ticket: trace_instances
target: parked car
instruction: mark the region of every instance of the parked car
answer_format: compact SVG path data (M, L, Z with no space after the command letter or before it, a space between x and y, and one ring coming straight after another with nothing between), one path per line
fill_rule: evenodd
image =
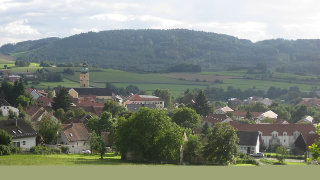
M91 151L89 150L82 150L82 153L85 154L91 154Z
M260 152L258 153L249 154L251 155L249 156L256 157L264 157L264 154Z

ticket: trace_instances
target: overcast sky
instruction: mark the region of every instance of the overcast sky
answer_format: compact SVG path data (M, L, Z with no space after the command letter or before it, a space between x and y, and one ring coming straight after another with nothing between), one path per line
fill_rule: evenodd
M297 39L305 38L310 39L320 38L320 1L314 0L246 0L241 1L237 0L159 0L155 1L149 0L137 0L133 1L125 0L48 0L44 1L40 0L0 0L0 45L8 43L37 39L48 37L65 37L83 32L92 31L98 31L118 29L144 29L148 28L159 29L163 29L184 28L231 35L241 38L249 39L255 42L261 40L274 38Z

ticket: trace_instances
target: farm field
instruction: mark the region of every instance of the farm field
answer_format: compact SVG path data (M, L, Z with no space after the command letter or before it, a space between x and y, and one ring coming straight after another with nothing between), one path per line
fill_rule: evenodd
M254 80L250 79L228 79L223 81L225 82L222 84L215 84L211 86L214 87L221 87L224 89L225 89L230 86L233 86L233 88L239 88L242 90L244 90L255 87L255 89L267 90L272 86L274 86L278 88L285 88L289 89L290 87L297 86L299 87L300 91L310 91L311 89L314 85L300 84L294 83L290 83L271 81Z
M48 87L52 88L56 87L60 85L66 87L79 87L79 83L77 82L71 81L65 78L63 81L64 82L41 82L40 84L36 85L31 83L33 82L29 81L29 82L27 86L27 87L31 87L32 86L39 89L47 89Z
M285 79L295 78L298 80L300 80L308 78L312 78L317 79L317 76L299 75L289 73L285 73L273 72L270 74L260 74L262 73L256 74L249 74L248 75L247 70L235 70L231 71L227 71L211 72L201 72L196 74L204 75L208 75L223 76L240 77L245 77L243 76L250 77L254 77L257 75L267 75L267 76L271 75L275 78L283 78L281 79L287 78Z
M160 76L172 78L177 79L181 79L193 81L197 81L195 80L201 81L214 82L216 80L225 80L233 77L231 76L226 76L208 75L199 74L185 73L170 73L166 74L159 74Z

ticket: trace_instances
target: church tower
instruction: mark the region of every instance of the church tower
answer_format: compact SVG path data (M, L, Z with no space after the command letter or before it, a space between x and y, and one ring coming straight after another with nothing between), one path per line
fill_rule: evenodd
M89 86L89 70L86 62L84 60L83 67L81 70L80 77L80 87L83 88L88 88Z

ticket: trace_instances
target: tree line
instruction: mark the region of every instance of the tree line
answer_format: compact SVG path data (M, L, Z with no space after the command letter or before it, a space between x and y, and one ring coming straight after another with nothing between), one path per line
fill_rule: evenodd
M256 64L264 62L270 69L283 68L290 72L300 72L318 74L318 70L320 66L319 56L320 40L314 39L306 40L308 39L288 40L280 39L266 40L254 43L248 40L242 39L227 35L182 29L162 30L116 30L84 33L61 39L57 38L50 38L32 41L27 41L14 44L8 44L1 46L0 53L18 53L18 60L22 60L36 62L47 60L53 62L62 63L71 62L69 63L81 62L84 58L91 64L95 64L101 67L106 68L120 69L125 71L146 72L165 72L171 67L181 64L193 64L199 66L204 70L209 71L214 71L225 70L239 64L246 67L254 67ZM260 67L263 72L265 67Z

